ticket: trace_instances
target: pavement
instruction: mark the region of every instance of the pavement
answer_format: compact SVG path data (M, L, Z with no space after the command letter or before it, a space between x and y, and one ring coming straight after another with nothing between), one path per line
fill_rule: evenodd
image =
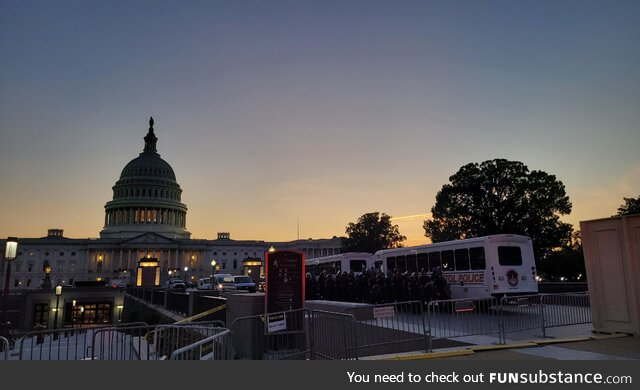
M601 334L589 333L575 336L552 336L545 338L535 338L519 340L508 339L506 344L499 344L490 338L474 337L464 338L471 345L460 347L436 349L430 353L419 351L398 354L374 356L366 359L375 360L414 360L427 359L450 360L640 360L640 337L624 334Z

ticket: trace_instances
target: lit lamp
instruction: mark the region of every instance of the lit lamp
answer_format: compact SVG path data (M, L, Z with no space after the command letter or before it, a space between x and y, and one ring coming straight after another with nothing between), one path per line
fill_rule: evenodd
M211 264L212 268L212 274L215 274L215 270L216 266L217 263L215 259L213 259L210 264Z
M62 287L61 285L57 285L55 289L56 301L56 305L54 318L54 322L53 329L56 330L57 328L57 324L59 308L59 301L60 297L62 294ZM58 334L54 334L55 339L57 335Z
M121 322L122 314L123 309L124 305L120 305L116 306L117 308L118 310L119 308L119 313L118 322Z
M17 249L18 245L17 238L13 237L9 237L6 242L5 256L4 256L7 263L5 279L4 292L5 296L9 294L10 282L11 262L16 258L17 254Z
M272 253L276 251L276 249L272 246L270 246L270 248L268 250L269 253Z
M186 283L187 279L187 273L189 268L186 265L184 268L185 277L184 275L184 280Z

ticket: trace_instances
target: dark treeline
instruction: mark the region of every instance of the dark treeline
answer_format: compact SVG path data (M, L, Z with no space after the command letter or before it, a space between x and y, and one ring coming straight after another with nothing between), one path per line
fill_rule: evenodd
M419 301L425 303L434 300L451 299L451 290L449 284L443 276L440 268L436 267L430 276L425 271L409 273L396 271L388 276L379 270L366 270L359 274L325 270L315 277L309 273L306 274L306 300L320 299L324 300L378 304L409 301Z

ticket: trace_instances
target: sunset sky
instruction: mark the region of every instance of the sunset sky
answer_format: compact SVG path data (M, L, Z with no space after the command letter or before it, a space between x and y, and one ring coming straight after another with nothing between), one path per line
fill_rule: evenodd
M300 238L343 236L346 225L366 212L381 211L393 216L410 245L427 242L421 225L434 203L436 193L463 164L499 158L522 161L530 168L554 174L565 184L574 211L562 220L576 225L581 220L612 216L625 197L640 196L640 1L157 1L47 1L1 0L0 11L0 236L42 237L48 228L63 228L67 237L97 237L104 223L104 206L124 165L141 153L150 115L154 117L159 153L174 169L188 209L187 228L194 238L215 238L217 232L228 231L234 239L296 240L299 220Z

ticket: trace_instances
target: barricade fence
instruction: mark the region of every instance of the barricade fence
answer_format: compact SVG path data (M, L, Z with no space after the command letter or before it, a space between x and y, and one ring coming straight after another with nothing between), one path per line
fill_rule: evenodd
M306 308L296 310L236 318L229 327L231 331L233 347L236 359L265 360L300 360L311 359L311 344L309 338L310 333L309 326L310 313Z
M356 320L353 314L340 313L317 310L311 311L311 320L312 336L311 341L312 359L335 360L358 360Z
M132 323L101 325L88 327L68 328L53 330L45 330L29 332L24 335L17 340L14 349L18 351L17 356L19 360L81 360L90 357L88 353L94 333L102 329L109 328L122 328L140 326L149 326L143 322Z
M0 360L9 360L9 342L7 338L0 336Z
M91 360L163 360L169 358L173 352L219 333L227 329L214 326L209 326L205 324L178 324L149 326L119 327L100 329L94 333L91 346Z
M587 324L592 322L588 293L562 293L560 294L542 294L502 297L499 302L495 298L475 299L463 299L440 301L432 301L427 304L427 331L429 346L429 351L433 351L433 340L440 339L453 339L470 336L488 335L497 337L497 342L505 345L508 334L536 330L540 330L540 337L547 338L547 329L553 327Z
M355 328L358 357L421 350L426 351L428 347L428 340L424 317L423 304L418 301L410 301L344 308L343 312L353 315L356 321Z
M495 298L485 298L476 300L463 299L447 300L440 300L432 301L427 304L427 326L428 350L433 351L433 339L448 339L466 336L476 335L499 334L497 303Z
M221 332L192 344L176 350L171 353L170 360L230 360L234 358L232 343L231 332L227 329L223 329Z

